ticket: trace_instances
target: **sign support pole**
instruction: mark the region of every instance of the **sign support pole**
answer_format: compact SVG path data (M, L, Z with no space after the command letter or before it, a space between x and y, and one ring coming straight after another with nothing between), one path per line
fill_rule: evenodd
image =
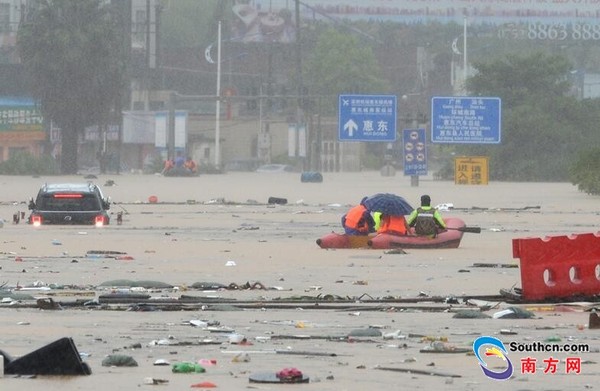
M418 187L419 185L419 176L417 175L412 175L411 178L411 187ZM413 129L417 129L418 127L418 123L416 117L414 117L412 121L412 127ZM416 113L412 114L416 116Z

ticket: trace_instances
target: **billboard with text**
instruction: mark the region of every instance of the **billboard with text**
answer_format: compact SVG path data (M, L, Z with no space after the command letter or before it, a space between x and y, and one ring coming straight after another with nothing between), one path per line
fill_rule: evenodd
M488 0L303 0L299 2L300 18L307 21L323 21L331 23L342 23L346 21L367 20L414 24L434 22L463 24L466 17L470 26L482 25L496 28L498 37L509 39L566 40L585 41L600 40L600 0L530 0L526 1ZM236 1L232 7L233 19L232 41L243 42L293 42L296 36L295 25L296 2L288 0L253 0L251 1Z

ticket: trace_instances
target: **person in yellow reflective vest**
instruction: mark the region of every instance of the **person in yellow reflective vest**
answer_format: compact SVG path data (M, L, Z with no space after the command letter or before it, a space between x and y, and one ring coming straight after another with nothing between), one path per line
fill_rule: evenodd
M380 212L373 212L372 216L375 223L374 228L375 231L379 231L379 229L381 225L382 213Z
M414 227L415 234L422 236L429 236L434 237L442 230L446 229L446 225L439 211L435 208L431 207L431 199L429 195L421 195L421 206L413 211L408 217L407 222L410 227Z

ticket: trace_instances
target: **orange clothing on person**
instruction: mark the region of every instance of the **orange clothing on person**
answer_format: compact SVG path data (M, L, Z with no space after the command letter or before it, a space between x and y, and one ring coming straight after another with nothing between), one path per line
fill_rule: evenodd
M378 233L385 233L397 235L407 235L407 225L404 216L398 216L384 215L381 219L381 224Z
M194 160L190 159L189 159L184 163L184 167L194 173L197 171L197 166Z
M369 213L365 206L361 205L357 205L349 210L344 217L344 227L352 229L358 231L362 233L370 233L371 228L365 218L365 215Z

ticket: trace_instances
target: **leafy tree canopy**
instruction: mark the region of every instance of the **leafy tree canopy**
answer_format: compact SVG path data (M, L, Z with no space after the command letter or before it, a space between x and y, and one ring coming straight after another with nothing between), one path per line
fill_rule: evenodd
M569 95L571 85L567 77L572 66L565 57L539 52L528 55L511 56L501 60L496 60L486 63L480 62L475 64L478 73L468 81L469 89L474 96L499 96L502 100L502 140L500 145L488 146L466 146L458 148L460 153L490 155L490 175L492 179L508 180L559 181L568 180L570 167L578 153L589 141L590 128L594 124L589 111L590 103L582 102Z
M77 139L86 126L107 120L108 115L115 104L116 99L124 85L123 80L125 66L123 45L125 41L119 31L118 12L112 13L104 1L97 0L49 0L38 2L27 15L25 20L18 32L17 44L22 61L31 82L31 89L35 98L39 101L46 121L51 120L62 129L62 139L61 172L66 173L75 173L77 169Z
M228 2L217 0L178 0L176 1L163 1L163 11L161 15L161 43L164 47L175 48L194 48L192 47L204 48L207 43L213 42L216 38L216 23L215 18L218 14L217 4Z
M545 52L537 52L529 55L510 55L503 59L496 60L492 62L477 62L473 64L478 73L468 80L468 89L478 95L489 95L502 97L504 107L511 107L521 104L529 97L533 95L547 96L553 98L564 96L568 91L571 83L565 78L572 66L566 57L549 54Z
M363 44L353 35L344 34L337 30L329 29L320 35L317 42L306 62L304 71L306 75L307 84L311 94L331 96L354 93L358 94L387 92L386 85L381 77L381 71L371 47Z
M570 177L573 184L577 185L579 190L589 194L600 195L600 148L595 147L587 150L580 154L575 162L570 169Z

